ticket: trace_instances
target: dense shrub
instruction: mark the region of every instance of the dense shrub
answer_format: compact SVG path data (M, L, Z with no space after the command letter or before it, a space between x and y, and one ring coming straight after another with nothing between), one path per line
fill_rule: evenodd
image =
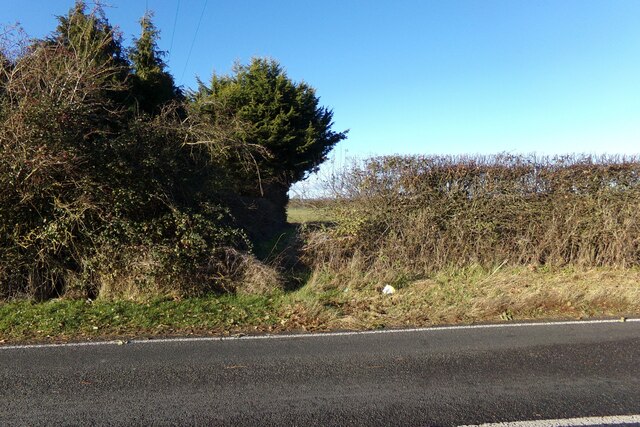
M84 1L78 0L67 15L59 17L56 30L44 40L29 40L10 46L6 31L0 37L0 299L21 296L43 299L55 296L145 298L159 293L177 295L211 292L265 292L279 286L281 276L274 269L260 263L252 253L253 242L272 239L285 225L285 208L289 186L317 168L332 147L346 135L332 131L332 110L321 106L312 86L291 81L276 61L256 58L247 66L238 65L230 76L214 76L210 87L203 86L185 97L166 67L157 44L159 34L149 13L141 19L141 34L127 50L120 35L107 20L99 4L90 12Z
M338 219L337 227L311 233L307 249L309 259L317 268L332 271L356 270L357 274L378 277L399 273L420 276L445 267L460 267L475 264L490 267L505 264L607 266L636 266L640 264L640 162L637 158L580 156L548 157L500 155L483 157L381 157L354 164L340 177L339 200L335 214Z
M78 5L69 18L62 18L58 32L48 40L32 43L27 50L13 61L1 61L0 120L0 299L20 295L42 298L72 293L77 296L140 294L147 292L195 293L224 289L225 277L224 261L229 258L227 248L246 251L250 245L240 226L235 223L225 203L223 163L212 157L213 149L224 144L223 140L212 137L204 144L197 144L201 137L212 131L208 125L199 126L196 118L184 118L182 106L164 99L162 107L152 115L137 111L134 88L129 79L133 71L119 53L118 40L108 25L92 14L81 19L72 14L84 14ZM83 26L88 31L75 31L73 25Z

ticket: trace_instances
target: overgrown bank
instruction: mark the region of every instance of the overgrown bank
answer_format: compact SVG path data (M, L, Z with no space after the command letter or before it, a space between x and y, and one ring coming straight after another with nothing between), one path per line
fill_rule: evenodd
M345 236L345 227L362 223L365 218L354 216L356 204L365 202L355 199L293 205L289 217L298 223L298 228L276 236L261 249L262 258L279 266L290 255L294 245L301 256L296 269L280 271L303 275L297 279L301 287L292 290L238 291L195 298L159 297L153 293L128 295L132 300L101 298L96 300L56 299L43 303L21 300L0 304L0 339L6 343L18 341L43 341L183 335L217 335L376 328L543 319L572 319L637 316L640 311L640 269L637 264L614 263L599 265L582 262L540 262L504 261L482 265L475 261L448 267L433 265L429 269L428 259L395 259L394 268L371 263L366 270L359 257L367 254L346 253L341 245L334 245L333 264L327 263L327 258L313 257L320 241L329 246L335 240L377 239L378 244L363 247L384 249L384 233ZM391 284L397 291L389 296L380 292L385 284ZM401 255L408 249L397 240L396 252ZM428 244L429 235L423 234L423 245ZM383 254L388 262L392 253ZM638 203L627 197L626 202ZM628 164L624 169L636 167Z
M340 191L332 209L335 225L309 233L305 254L314 271L332 278L328 285L365 286L370 283L423 279L438 271L478 265L486 269L508 266L548 267L552 268L571 267L587 269L596 267L619 268L637 268L640 264L640 162L635 158L576 156L545 158L526 156L499 155L480 157L452 157L418 156L373 158L354 165L340 177Z
M569 268L532 270L528 268L505 267L497 271L471 267L463 270L443 271L427 279L406 283L391 295L381 294L380 287L320 289L312 283L296 291L257 295L230 294L178 300L163 298L144 302L100 300L95 301L60 299L39 303L24 300L0 303L0 344L19 342L53 342L107 338L120 339L161 336L196 336L342 330L357 330L464 323L514 321L541 319L579 319L607 317L632 317L640 314L640 270L600 268L586 270Z
M291 81L275 60L257 59L188 92L176 87L155 44L158 35L148 15L141 20L141 36L127 49L99 9L89 13L80 1L47 39L4 46L0 62L0 340L76 339L81 337L252 332L261 331L353 329L555 317L617 316L638 313L640 253L640 163L637 158L579 156L550 158L503 155L483 157L388 157L368 159L346 170L331 183L332 198L289 212L299 225L286 225L287 188L316 169L333 146L346 135L332 130L332 112L320 104L313 87ZM385 284L397 290L391 296L380 293Z
M321 106L312 86L290 80L281 66L273 60L256 58L248 65L238 64L231 75L213 75L210 84L201 83L194 91L177 88L163 61L163 53L157 48L157 32L148 13L141 20L141 34L128 48L98 6L91 11L81 0L65 16L58 17L58 26L47 39L5 39L12 32L3 32L0 53L0 299L25 298L40 300L61 297L71 298L142 299L161 296L182 297L231 292L241 288L271 290L281 287L279 272L257 261L252 248L284 226L288 187L318 166L332 147L346 135L332 131L332 111Z

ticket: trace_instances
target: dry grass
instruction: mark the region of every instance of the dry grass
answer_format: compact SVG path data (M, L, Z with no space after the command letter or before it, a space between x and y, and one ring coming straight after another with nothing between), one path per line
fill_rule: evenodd
M455 272L440 272L427 279L405 283L392 295L382 295L381 290L383 283L362 288L343 287L331 294L324 293L325 316L332 314L325 321L326 329L368 329L380 327L422 326L428 325L538 319L545 318L580 318L610 316L626 316L640 313L640 269L612 269L608 268L578 269L568 268L552 270L523 267L509 267L493 271L473 267ZM309 286L322 288L326 279L319 274Z
M254 295L272 294L282 290L284 281L277 269L260 261L253 255L230 248L222 248L212 255L207 268L200 271L193 271L188 279L166 269L164 263L156 259L159 254L144 247L137 251L129 251L117 261L117 268L110 270L98 268L92 281L98 284L96 297L102 300L117 301L115 300L145 302L160 298L181 299L212 293L217 294L224 293ZM75 295L73 284L64 296L71 299L76 295L83 295L81 285ZM205 281L215 283L215 287L207 287L197 280L198 276Z
M236 293L251 295L269 295L282 290L284 281L279 272L274 268L257 260L253 255L241 254L242 258L241 265L239 271L239 277L233 280L233 291Z
M299 331L360 330L388 327L408 327L463 323L514 321L533 319L608 317L636 316L640 314L640 269L594 268L590 269L509 267L491 270L472 267L466 269L442 271L426 279L415 281L396 281L397 293L383 296L381 289L384 283L375 283L355 288L344 286L326 286L333 278L323 273L317 273L306 286L296 291L287 293L277 291L263 295L248 295L241 292L200 298L161 298L142 302L101 299L94 302L64 299L35 304L26 300L0 303L0 342L85 339L165 335L217 335L221 334Z

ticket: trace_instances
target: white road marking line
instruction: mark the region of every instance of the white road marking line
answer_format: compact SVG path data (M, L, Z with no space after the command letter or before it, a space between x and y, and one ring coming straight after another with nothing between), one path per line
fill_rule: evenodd
M560 419L555 419L531 421L520 421L496 423L488 423L476 425L460 426L461 427L563 427L586 426L604 426L625 424L636 425L640 425L640 415L630 415L628 416L617 416L595 417Z
M624 322L618 319L565 321L549 322L515 323L445 326L400 329L336 332L317 333L251 335L227 336L197 337L146 339L135 339L126 341L126 344L182 343L187 342L230 341L276 339L292 339L325 338L347 336L390 334L420 332L436 332L462 330L508 328L565 326L569 325L620 324L631 322L640 322L640 318L627 318ZM123 340L113 340L109 341L95 341L72 343L42 344L14 345L0 346L0 350L69 347L97 346L108 345L123 345Z

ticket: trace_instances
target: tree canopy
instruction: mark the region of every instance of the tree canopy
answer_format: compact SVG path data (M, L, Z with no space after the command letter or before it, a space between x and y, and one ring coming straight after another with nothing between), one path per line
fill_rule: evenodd
M240 191L252 196L263 195L282 204L286 203L286 194L291 185L316 171L321 163L325 161L330 150L340 141L346 138L346 132L337 132L332 129L333 111L322 106L314 88L303 82L295 82L289 78L280 64L276 60L265 58L254 58L248 65L236 64L231 75L213 75L209 86L200 83L198 91L191 96L197 110L214 122L234 122L244 124L233 136L243 144L264 148L264 154L255 159L255 167L250 180L243 179Z
M88 65L108 64L122 67L124 71L129 67L123 52L121 35L113 28L105 16L103 11L98 5L92 12L87 12L86 1L78 0L69 11L67 15L59 16L57 28L48 39L48 43L63 45L74 51L81 60L87 61Z
M134 41L133 46L129 51L129 58L134 71L134 91L141 110L150 113L155 111L170 101L178 99L181 95L180 91L175 85L173 77L166 69L166 65L163 59L166 53L159 49L157 43L159 36L159 32L152 21L153 15L150 11L140 20L141 36Z

